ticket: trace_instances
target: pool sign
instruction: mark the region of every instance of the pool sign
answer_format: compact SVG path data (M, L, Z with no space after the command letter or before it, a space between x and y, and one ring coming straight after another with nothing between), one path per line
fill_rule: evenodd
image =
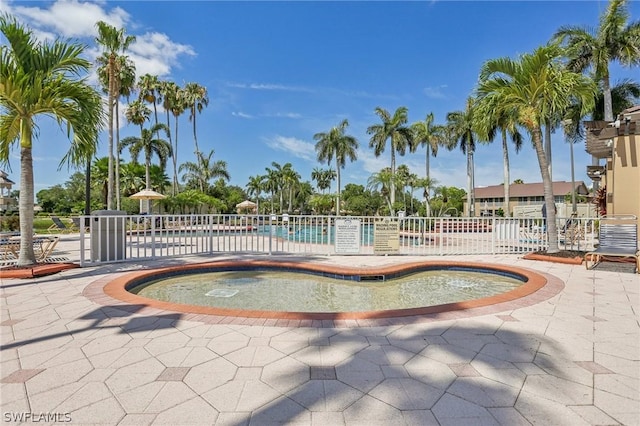
M374 223L374 254L397 254L399 251L399 223L396 221L391 221L388 219Z
M358 254L360 251L360 233L361 225L359 219L335 219L335 252L338 254Z

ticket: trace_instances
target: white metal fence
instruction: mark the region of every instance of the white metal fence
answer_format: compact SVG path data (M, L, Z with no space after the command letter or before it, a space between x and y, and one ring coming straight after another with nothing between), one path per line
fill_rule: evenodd
M392 247L388 253L402 255L445 255L527 253L545 249L547 245L544 218L476 218L370 217L298 216L286 215L105 215L87 217L88 228L81 230L80 251L81 265L220 253L303 254L325 255L348 253L364 255L380 254L380 239L384 238ZM558 239L560 248L570 250L593 250L597 230L597 219L558 218ZM358 233L348 235L346 244L341 226L336 227L336 220L348 220L357 225ZM384 235L376 233L377 223L392 223L393 232Z

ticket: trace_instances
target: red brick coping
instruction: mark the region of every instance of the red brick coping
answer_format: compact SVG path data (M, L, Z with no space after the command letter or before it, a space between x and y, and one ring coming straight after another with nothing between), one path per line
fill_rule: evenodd
M80 265L66 262L68 263L40 263L26 267L9 266L0 269L0 279L16 278L21 279L27 279L50 275L69 269L81 267Z
M211 324L224 323L297 327L330 327L375 326L455 319L499 313L537 304L558 294L564 287L564 283L557 277L547 274L535 272L527 269L495 264L442 261L408 263L378 268L349 268L333 265L303 263L284 261L253 260L249 261L221 261L168 267L123 274L115 278L108 276L95 281L86 287L83 294L95 303L138 314L155 316L178 312L180 320L191 320ZM319 272L343 275L390 275L434 266L451 267L466 267L492 270L525 276L528 280L517 288L505 293L485 298L427 307L379 311L358 312L321 313L260 311L196 306L155 300L139 296L127 291L126 287L131 283L141 279L157 277L175 271L191 270L195 272L213 268L266 268L270 267L285 268L301 272Z
M576 265L581 265L584 259L581 257L564 258L560 257L546 255L534 253L529 253L525 255L524 254L523 259L545 261L554 263L558 263Z

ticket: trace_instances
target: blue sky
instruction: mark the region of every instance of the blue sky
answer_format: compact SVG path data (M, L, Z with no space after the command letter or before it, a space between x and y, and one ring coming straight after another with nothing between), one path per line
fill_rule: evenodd
M304 180L311 180L310 171L321 165L316 161L313 134L326 131L346 118L351 123L346 131L360 142L357 162L347 164L342 173L343 186L348 183L365 184L369 175L390 164L389 148L377 159L373 154L365 128L379 121L373 110L378 106L392 112L400 106L408 107L410 123L423 119L432 111L438 123L444 123L447 112L461 110L474 87L483 61L503 56L515 57L545 43L561 25L596 26L607 1L508 1L316 2L247 2L189 1L85 2L68 0L27 2L2 1L0 10L14 14L41 38L69 37L89 44L88 56L93 59L98 52L94 43L96 21L104 20L138 37L130 52L140 74L148 72L178 83L196 82L208 88L210 104L197 118L199 147L205 153L215 149L214 159L227 161L232 184L244 187L251 175L263 174L272 162L291 163ZM64 134L48 120L41 120L39 137L34 146L34 172L36 191L62 183L76 170L56 167L69 146ZM442 185L466 188L465 157L458 148L450 152L443 150L431 162L431 175ZM475 178L477 187L502 183L502 156L499 142L476 147ZM511 178L532 182L541 181L537 160L528 138L519 155L511 149ZM570 180L569 148L558 131L553 138L553 180ZM178 162L194 161L194 143L187 114L180 121ZM416 153L397 158L420 176L425 176L425 152L421 147ZM592 185L584 170L591 160L580 143L575 146L576 178ZM640 80L638 71L613 66L612 81L627 77ZM19 151L12 152L10 179L19 182ZM632 21L640 18L640 2L633 1L628 5ZM120 137L139 134L136 127L123 125ZM107 131L100 137L100 157L107 154Z

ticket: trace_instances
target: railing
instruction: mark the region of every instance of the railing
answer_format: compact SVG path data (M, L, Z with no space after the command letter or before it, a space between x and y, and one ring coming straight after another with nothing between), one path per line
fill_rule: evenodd
M380 242L383 238L389 246L384 253L404 255L449 255L527 253L546 249L547 241L544 218L497 218L349 217L293 215L175 215L89 216L89 230L81 229L80 248L81 265L194 255L210 255L218 253L305 254L314 255L351 254L369 255L380 254ZM588 251L593 248L597 233L595 220L575 218L569 219L558 218L558 240L561 249ZM376 233L380 223L391 223L392 232ZM345 220L354 225L345 235L342 225Z

